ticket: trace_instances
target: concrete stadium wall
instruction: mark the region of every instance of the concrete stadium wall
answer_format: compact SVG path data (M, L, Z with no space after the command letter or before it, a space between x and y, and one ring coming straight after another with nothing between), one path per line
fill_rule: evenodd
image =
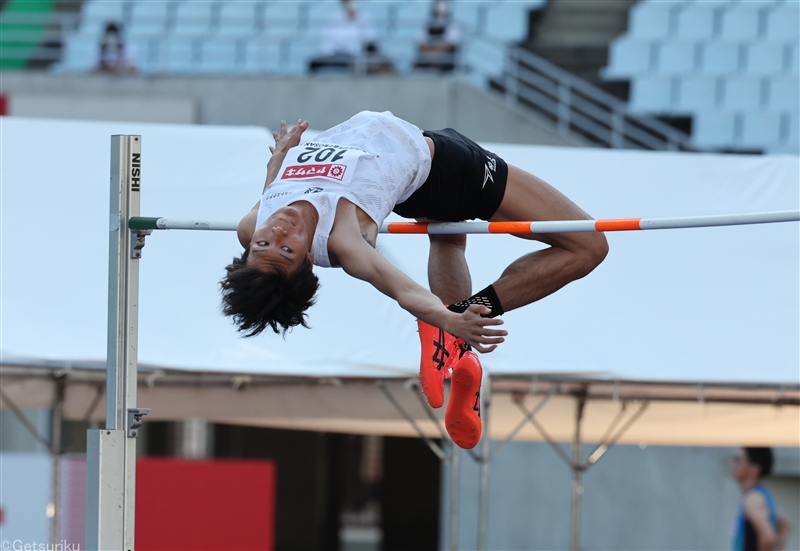
M9 97L8 114L18 116L99 120L129 120L149 122L179 122L207 124L276 126L282 118L290 122L302 118L309 120L312 128L323 129L334 125L362 110L387 110L423 128L434 129L453 127L479 141L509 143L586 146L590 145L578 136L560 134L548 119L520 108L507 105L498 94L477 88L456 77L436 78L428 76L355 78L335 76L293 77L150 76L60 75L28 73L4 73L0 85L0 93Z
M581 505L581 549L586 551L671 550L718 550L731 548L734 523L740 497L738 486L729 475L731 460L735 452L733 448L638 446L620 445L612 448L582 476L583 491ZM489 489L488 549L509 551L569 549L571 540L571 509L572 475L570 469L547 443L511 442L491 462ZM775 448L776 460L774 475L764 480L776 499L779 511L794 527L785 549L800 549L798 520L800 512L800 450L793 448ZM477 549L480 466L462 451L461 462L459 549ZM449 532L449 466L443 466L440 548L446 551ZM586 445L584 459L595 446ZM563 447L570 457L572 449L567 445Z

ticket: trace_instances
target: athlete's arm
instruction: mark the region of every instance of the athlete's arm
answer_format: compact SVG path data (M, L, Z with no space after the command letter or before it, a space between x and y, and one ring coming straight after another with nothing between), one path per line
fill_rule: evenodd
M495 349L507 333L503 330L488 328L504 323L498 318L483 318L480 314L488 314L491 310L479 305L473 305L461 315L445 309L440 299L418 284L390 263L361 238L356 225L356 233L349 232L345 234L339 233L337 243L333 244L340 265L349 275L368 282L381 292L397 301L401 307L416 317L463 339L481 353L490 352Z
M745 515L752 525L757 535L757 545L758 551L773 551L777 542L777 535L771 524L769 517L769 511L764 497L756 491L752 491L745 496L744 503L744 509Z
M281 121L280 132L273 131L273 135L276 145L268 148L272 154L267 166L267 175L262 193L275 179L289 149L299 145L303 132L308 128L308 121L299 120L289 132L285 121ZM248 247L255 229L260 202L257 202L253 208L241 219L237 229L237 236L244 249Z
M788 538L792 530L792 526L783 516L779 515L778 517L777 530L777 539L776 543L774 547L777 551L780 551L784 549L788 540Z

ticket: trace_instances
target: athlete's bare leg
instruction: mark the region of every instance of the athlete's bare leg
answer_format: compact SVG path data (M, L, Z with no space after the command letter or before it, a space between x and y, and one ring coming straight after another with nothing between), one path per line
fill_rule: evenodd
M607 256L608 246L604 234L600 233L523 234L516 237L536 240L549 244L549 248L528 254L518 259L508 266L493 286L504 310L509 311L534 302L556 291L570 282L588 275ZM539 178L509 164L508 179L504 197L499 208L489 221L530 221L591 219L592 218L560 192Z
M464 299L472 294L471 276L465 257L466 235L429 235L430 243L430 248L428 264L428 276L431 292L438 297L446 304L453 304Z

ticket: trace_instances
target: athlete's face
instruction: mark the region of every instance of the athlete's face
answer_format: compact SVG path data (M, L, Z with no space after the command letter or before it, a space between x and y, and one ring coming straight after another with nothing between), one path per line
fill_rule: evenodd
M291 206L280 208L268 218L253 234L250 245L250 253L247 259L247 266L265 272L281 271L291 275L306 259L313 262L313 258L308 249L308 228L299 212Z
M758 475L759 467L750 461L744 449L740 448L734 456L731 465L731 475L735 480L740 481Z

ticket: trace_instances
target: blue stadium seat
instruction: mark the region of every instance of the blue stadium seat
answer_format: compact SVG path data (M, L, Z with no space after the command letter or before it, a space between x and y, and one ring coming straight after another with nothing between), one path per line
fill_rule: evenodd
M664 38L670 35L672 22L673 12L677 4L674 2L640 2L632 7L629 13L628 34L630 36L642 39L655 39Z
M723 107L728 110L756 109L762 107L762 97L766 96L765 92L767 88L766 83L763 79L756 77L745 76L743 77L734 77L726 79L724 87L723 102Z
M696 75L688 77L682 78L679 85L678 98L676 106L676 112L681 113L697 113L716 109L719 105L722 91L722 83L719 78L709 75Z
M781 135L781 116L776 112L760 111L748 111L743 114L742 128L741 145L748 148L756 148L767 149L774 146L779 143Z
M284 40L275 40L262 37L247 40L245 47L245 55L244 64L241 69L245 72L260 73L275 73L280 71L283 57L288 54L288 42Z
M791 54L787 50L786 43L768 42L757 42L749 45L747 49L747 73L751 75L776 75L784 72L786 56Z
M201 48L200 63L198 69L201 72L214 73L228 73L237 72L240 68L242 59L239 56L239 45L240 39L224 38L213 38L202 41Z
M220 8L218 25L216 29L216 35L223 37L248 37L252 36L261 30L261 26L263 22L263 16L264 2L223 2Z
M742 2L724 10L722 17L721 37L728 40L751 41L759 37L761 10L759 3Z
M188 39L179 37L163 39L160 44L158 68L158 72L183 73L189 73L196 72L199 66L199 60L196 54L196 41L192 39Z
M682 41L670 41L661 43L657 50L658 54L657 73L664 75L679 75L691 73L696 68L698 56L697 45L695 42Z
M112 2L96 0L88 0L81 5L80 34L90 37L99 37L102 33L107 23L111 22L122 23L125 19L125 3L121 2Z
M519 41L524 39L527 33L528 27L527 9L514 2L506 2L504 3L499 3L495 8L488 11L485 31L488 36L497 39L505 41Z
M720 148L731 147L735 145L736 121L736 115L730 112L712 111L705 111L697 114L693 121L693 125L692 140L695 145L702 148Z
M800 48L796 42L794 45L789 47L790 52L789 59L789 66L788 73L794 75L800 75Z
M766 38L770 40L779 41L783 40L792 41L797 41L800 36L800 6L797 1L788 0L778 5L767 14L766 21Z
M630 109L635 112L660 114L670 112L673 104L672 100L673 78L664 76L658 75L652 76L638 77L631 82L631 89L629 105Z
M98 52L98 44L96 39L92 37L79 35L75 35L67 40L64 44L61 61L56 67L52 67L54 72L87 72L92 70L97 64Z
M301 19L300 17L301 9L307 9L307 4L303 2L279 0L269 2L265 5L264 14L264 21L265 33L271 33L275 32L280 36L294 36L301 31Z
M680 39L691 40L707 40L714 36L715 32L715 14L720 5L713 2L697 2L695 3L689 3L678 12L676 20L676 37Z
M162 35L166 30L172 11L176 5L175 2L152 2L141 1L135 2L131 5L131 11L130 22L127 29L128 36L133 37L149 37Z
M742 65L740 61L741 55L742 45L736 42L729 42L715 41L705 44L702 48L702 59L701 68L703 73L711 75L726 75L735 73L739 71Z
M219 4L215 2L180 2L176 7L173 26L170 31L171 35L190 37L206 36L211 32L212 16L216 16Z
M638 75L647 74L653 69L653 56L651 42L649 42L623 36L612 41L609 51L609 65L602 70L602 76L607 79L621 78L625 79Z
M786 111L793 112L796 116L800 115L800 81L797 77L791 76L785 76L770 79L768 105L771 111Z

